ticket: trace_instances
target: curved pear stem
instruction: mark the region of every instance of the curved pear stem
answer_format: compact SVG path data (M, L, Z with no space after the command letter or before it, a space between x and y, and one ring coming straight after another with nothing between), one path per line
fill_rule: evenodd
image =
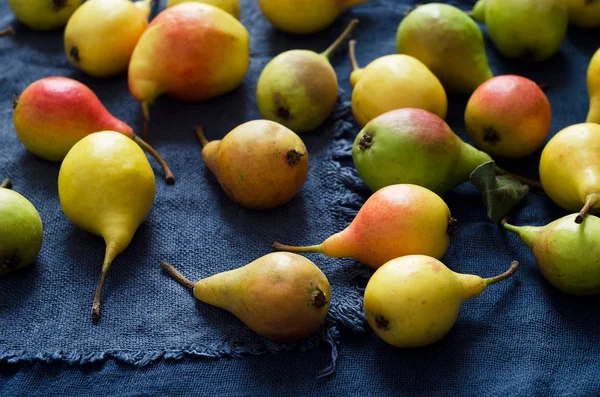
M543 187L540 181L533 180L511 172L505 170L496 165L495 167L497 172L503 175L505 175L511 177L516 180L530 187L538 190L543 191Z
M576 217L575 219L575 223L580 224L582 223L585 217L593 206L600 200L600 194L591 194L586 197L586 201L584 206Z
M181 285L187 288L192 289L194 288L194 283L181 274L175 267L168 263L163 261L161 264L161 269L177 282Z
M113 260L116 256L116 251L114 243L107 243L105 255L100 277L96 286L96 289L92 306L92 323L97 324L101 316L101 302L102 290L108 270L109 270Z
M159 163L163 170L167 184L173 184L175 181L175 177L170 168L166 162L158 152L150 145L142 139L136 135L134 135L133 139L141 148L147 152Z
M276 242L272 244L272 249L275 251L298 252L310 253L311 252L322 252L322 244L317 245L307 246L292 246L286 245Z
M354 29L359 22L359 19L353 19L340 36L321 54L330 60L332 54L339 48L342 43L350 34Z
M519 262L515 260L516 261L512 261L510 268L505 272L497 276L490 278L484 279L484 284L486 287L493 284L503 280L509 277L513 274L515 273L519 266Z
M9 189L12 187L12 183L10 179L8 178L7 178L0 184L0 188L4 188Z
M204 148L209 142L206 138L204 134L204 131L202 126L196 126L195 129L196 136L197 136L200 142L202 148Z
M360 69L360 67L357 61L355 53L356 41L357 40L350 40L349 43L349 56L352 67L352 70L355 71Z
M520 231L521 228L517 226L512 225L508 223L507 222L507 217L506 217L501 220L501 226L510 231L518 235L519 235Z
M544 91L551 86L549 85L551 84L544 82L542 83L537 83L538 87L543 91Z
M8 37L14 35L15 32L14 31L12 27L8 27L8 28L1 30L0 31L0 37Z
M145 139L149 139L149 131L150 111L150 103L146 102L142 102L141 105L144 118L143 134Z

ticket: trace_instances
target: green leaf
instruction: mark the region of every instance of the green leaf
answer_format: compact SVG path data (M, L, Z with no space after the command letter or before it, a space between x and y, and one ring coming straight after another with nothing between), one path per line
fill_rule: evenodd
M470 178L472 183L482 194L482 199L487 210L487 215L493 222L498 223L516 206L522 201L529 191L529 187L509 176L505 175L496 175L496 167L494 161L490 161L479 166L471 173Z

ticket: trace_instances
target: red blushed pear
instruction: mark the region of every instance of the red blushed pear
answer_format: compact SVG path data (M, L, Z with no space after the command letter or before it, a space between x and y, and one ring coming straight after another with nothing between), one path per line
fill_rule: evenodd
M547 97L537 84L526 78L513 75L505 75L490 79L477 88L469 100L465 113L465 119L466 129L478 148L493 156L509 158L523 157L531 154L541 147L548 135L551 125L551 108Z
M132 55L129 67L129 87L132 94L141 104L147 123L149 119L149 107L159 95L166 94L183 101L201 101L219 96L231 91L240 85L249 67L249 34L242 24L235 18L219 8L206 4L190 2L171 7L160 13L152 22L141 37Z
M89 134L100 131L109 130L118 132L132 139L159 162L165 174L166 182L171 183L175 182L175 177L162 157L149 145L135 134L130 126L111 115L91 89L79 82L72 79L61 77L49 77L38 80L26 88L15 103L14 116L14 124L17 135L27 149L38 156L50 161L59 162L63 160L69 151L76 143Z
M438 195L427 189L416 185L403 184L389 186L379 190L367 200L351 224L344 230L331 236L319 245L303 247L293 247L276 243L272 246L275 250L297 252L319 252L331 257L352 257L375 269L392 259L411 254L420 254L440 258L448 247L450 237L456 228L457 220L451 217L450 211L446 204Z

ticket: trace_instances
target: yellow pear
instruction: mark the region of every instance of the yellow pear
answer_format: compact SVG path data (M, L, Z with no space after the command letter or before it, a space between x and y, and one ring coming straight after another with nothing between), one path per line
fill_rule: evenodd
M198 2L207 4L212 5L221 9L225 11L233 16L238 19L240 19L240 5L239 0L167 0L167 8L186 2Z
M7 0L8 4L10 8L17 18L20 21L31 28L37 30L49 30L58 28L64 26L75 10L82 4L83 0Z
M242 267L204 278L195 283L187 279L171 265L165 262L161 263L163 270L183 286L192 289L195 298L203 302L226 310L235 315L251 329L262 336L279 341L294 341L306 338L315 332L324 321L330 306L330 285L325 275L313 262L299 255L288 253L269 253Z
M583 28L596 28L600 27L600 1L596 0L564 0L567 7L569 23L575 26Z
M352 107L353 113L359 125L363 127L370 121L376 117L391 110L403 108L417 108L426 110L444 119L447 111L447 99L445 91L440 81L420 60L408 55L390 55L379 58L369 64L363 70L359 67L355 54L356 41L352 40L349 45L350 55L353 71L350 77L350 82L353 88L352 99Z
M109 77L122 73L127 70L132 53L138 41L148 24L151 0L145 0L134 3L128 0L87 0L70 18L65 29L64 38L64 46L67 57L73 66L95 77Z
M593 123L583 123L570 126L557 133L547 144L542 152L539 168L540 179L545 192L557 205L571 212L579 211L579 215L575 219L575 223L582 223L583 219L587 213L600 214L600 163L599 159L600 147L600 125Z
M410 255L391 260L376 271L367 284L364 296L364 309L368 323L379 336L390 345L406 348L426 346L437 341L447 334L453 326L458 316L461 305L467 300L477 297L490 285L505 279L517 270L519 263L515 261L505 273L495 277L483 279L478 276L453 272L437 259L422 255Z
M72 223L85 230L103 238L106 244L105 256L92 307L92 319L95 324L100 319L100 303L102 287L108 271L113 261L130 243L136 231L151 210L155 195L155 180L153 171L142 149L132 140L120 133L112 131L103 131L88 135L73 146L64 159L60 169L58 180L58 191L63 212Z
M587 82L590 99L590 107L586 122L600 123L600 47L591 59L587 73Z
M370 0L259 0L259 5L264 16L277 28L288 33L301 34L311 34L322 30L332 24L341 12L347 9L366 2Z

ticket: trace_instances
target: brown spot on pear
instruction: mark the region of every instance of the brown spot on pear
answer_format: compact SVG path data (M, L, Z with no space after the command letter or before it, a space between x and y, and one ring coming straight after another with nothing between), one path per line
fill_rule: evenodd
M260 111L264 118L278 122L299 134L315 129L327 119L333 110L338 96L338 82L335 72L328 59L351 32L359 21L354 20L342 34L324 53L320 54L306 50L291 50L278 55L266 65L259 78L257 85L257 103Z
M203 146L202 154L204 161L217 178L221 186L230 198L244 207L254 209L267 209L277 207L288 202L300 191L308 175L308 153L301 139L291 130L275 122L266 120L254 120L236 127L219 142L209 142L201 135L201 142Z
M330 306L330 286L326 277L316 265L304 257L288 253L271 253L259 258L245 266L200 280L195 285L180 274L170 265L163 262L162 268L185 287L193 287L194 296L205 303L222 308L232 313L255 332L265 337L279 341L294 341L304 339L313 334L322 325Z

